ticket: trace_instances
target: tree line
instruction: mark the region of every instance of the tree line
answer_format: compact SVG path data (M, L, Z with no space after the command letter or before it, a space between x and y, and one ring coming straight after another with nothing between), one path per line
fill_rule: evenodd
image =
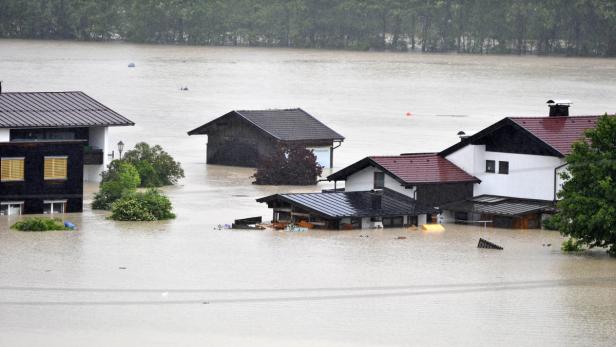
M440 52L593 56L616 56L616 0L321 0L32 0L0 0L0 37L17 38L91 40L124 40L133 42L202 45L228 45L341 49Z

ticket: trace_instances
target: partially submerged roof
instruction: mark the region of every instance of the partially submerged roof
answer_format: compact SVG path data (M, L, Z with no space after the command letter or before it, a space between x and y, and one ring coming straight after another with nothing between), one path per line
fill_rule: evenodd
M405 154L397 156L375 156L367 157L327 177L328 181L339 180L344 180L349 176L369 166L373 166L389 174L404 185L430 184L437 183L458 183L463 182L480 183L479 179L469 174L448 160L440 156L436 153L422 153L418 154Z
M258 199L257 202L285 202L290 204L299 206L307 210L320 215L326 218L335 219L346 217L374 217L427 214L435 212L435 208L422 206L417 204L416 200L385 188L381 193L381 199L380 208L375 208L373 201L378 193L369 191L343 192L306 193L290 194L277 194Z
M557 117L507 117L475 134L466 138L452 146L440 152L441 155L446 156L459 150L467 145L472 144L500 129L507 126L512 126L522 131L531 136L543 146L547 148L552 155L562 157L567 155L571 152L573 143L584 139L586 130L596 127L596 124L600 116L561 116Z
M69 92L0 92L0 128L37 128L70 127L117 126L125 126L134 125L133 122L80 91L73 91Z
M233 114L238 116L255 126L267 134L281 141L331 140L344 140L344 137L321 122L300 108L292 109L251 110L232 111L201 126L188 132L189 135L193 135L208 134L214 124L222 118Z
M545 212L554 210L554 204L552 201L534 200L487 195L481 195L467 200L449 203L440 206L441 210L448 210L456 212L465 212L513 217L522 216L531 213Z

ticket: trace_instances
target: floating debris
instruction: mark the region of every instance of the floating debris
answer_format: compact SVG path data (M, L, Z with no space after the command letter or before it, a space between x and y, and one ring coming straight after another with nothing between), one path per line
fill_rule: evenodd
M403 240L408 238L404 236L403 236L398 236L397 239L399 240Z
M70 230L76 230L77 228L75 224L69 221L64 221L64 226Z
M136 67L135 63L132 62L127 65L129 66L127 67L132 68Z
M183 91L188 91L189 90L187 86L183 86L185 87L181 87L180 90Z
M128 268L125 267L119 267L120 270L124 270Z
M503 250L503 247L500 246L493 243L482 238L480 238L477 247L479 248L490 249Z
M445 231L445 228L440 224L423 224L420 228L424 231L436 232L440 232Z

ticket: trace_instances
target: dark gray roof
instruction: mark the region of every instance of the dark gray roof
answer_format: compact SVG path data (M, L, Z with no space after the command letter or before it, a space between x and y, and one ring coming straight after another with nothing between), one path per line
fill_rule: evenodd
M372 201L375 197L375 193L370 191L344 192L305 193L291 194L276 194L256 200L259 202L267 202L280 201L301 206L307 210L315 212L330 218L355 217L394 216L407 215L415 215L436 212L434 208L422 206L417 204L416 200L390 190L385 189L381 198L381 208L375 208Z
M467 200L450 203L440 206L441 210L448 210L456 212L467 212L483 214L506 216L514 217L534 213L554 210L554 203L550 201L535 200L485 195L481 195Z
M121 115L95 100L82 92L75 91L71 92L7 92L0 93L0 128L33 128L111 126L123 126L134 125L134 123Z
M321 122L311 115L299 108L293 109L250 110L233 111L229 113L188 132L189 135L206 134L210 125L222 118L230 114L235 114L243 118L258 128L277 139L284 141L325 140L343 140L344 137Z

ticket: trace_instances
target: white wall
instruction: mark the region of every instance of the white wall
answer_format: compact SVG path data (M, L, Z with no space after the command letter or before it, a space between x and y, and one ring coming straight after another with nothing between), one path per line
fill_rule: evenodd
M0 142L9 142L10 140L10 129L9 129L4 128L0 129Z
M554 169L564 163L564 159L551 156L547 156L493 152L486 151L484 145L468 145L446 157L450 161L459 166L470 174L478 178L483 182L474 185L474 196L485 194L532 199L552 200L554 195ZM496 164L496 173L485 173L485 160L494 160ZM509 174L498 174L499 161L509 161Z
M308 150L312 150L317 158L317 163L323 167L326 168L330 168L330 154L331 148L329 147L315 147L311 148L307 148Z
M84 165L84 181L99 182L101 178L100 175L106 168L110 161L108 154L110 154L109 142L108 133L108 127L90 127L89 130L89 142L90 146L94 148L98 148L103 150L103 165Z
M368 191L374 189L374 172L381 172L377 169L375 167L369 166L347 177L345 184L345 191ZM386 188L390 189L413 198L415 194L415 187L407 189L392 177L386 173L384 182Z

